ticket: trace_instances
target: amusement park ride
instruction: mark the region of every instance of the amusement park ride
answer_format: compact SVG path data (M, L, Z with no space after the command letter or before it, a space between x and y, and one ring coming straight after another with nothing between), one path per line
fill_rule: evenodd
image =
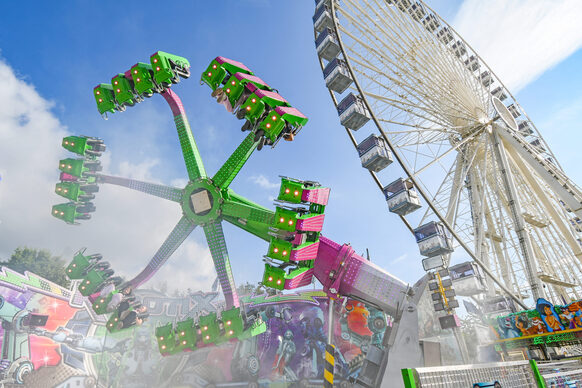
M97 315L113 312L106 326L111 332L129 327L148 317L141 306L132 300L131 291L151 278L198 225L203 228L226 302L225 311L158 327L156 333L161 354L171 354L261 334L267 329L261 315L247 312L238 298L222 227L224 220L268 242L262 285L279 290L292 290L318 280L330 299L330 312L334 301L345 298L361 301L392 317L392 325L386 326L382 344L371 343L355 386L376 387L403 368L421 364L418 336L417 304L428 283L437 310L454 319L455 295L473 296L485 303L505 294L523 308L532 300L544 297L556 302L582 298L582 248L577 221L582 215L582 191L568 179L536 128L502 83L460 36L423 2L401 1L316 0L314 21L315 43L324 77L338 115L362 162L384 194L390 211L398 215L416 238L427 274L412 287L356 253L349 244L339 244L321 235L330 190L316 182L283 177L274 212L234 192L229 186L254 151L269 145L274 148L281 139L292 141L309 119L242 63L219 56L201 73L201 82L210 87L212 97L244 123L240 130L250 132L214 176L207 175L181 101L171 86L190 76L190 62L182 57L158 51L150 57L150 63L139 63L93 89L99 112L104 115L122 111L156 94L162 95L171 108L189 179L183 189L102 174L99 158L105 149L103 140L85 136L64 137L62 147L83 157L60 160L61 180L55 192L71 201L53 207L52 214L70 224L89 219L95 208L92 202L101 183L119 185L180 204L182 217L143 271L124 284L98 255L77 254L67 270L69 278L80 280L79 291L90 300ZM382 171L396 159L407 176L382 185ZM450 266L454 244L460 245L473 261ZM421 207L421 199L429 206L415 229L406 218ZM357 141L355 132L371 124L378 130ZM458 322L441 319L442 328L458 328ZM122 324L131 313L134 319Z
M134 289L149 279L164 263L197 225L204 229L225 298L226 308L219 317L214 313L201 317L159 327L156 331L160 352L170 354L231 340L249 338L265 331L265 324L259 315L249 315L239 303L221 225L223 219L269 243L262 282L264 286L280 290L288 290L311 284L313 276L318 279L331 300L349 296L373 306L394 318L392 326L387 327L383 347L370 345L368 373L360 373L361 385L377 387L387 369L394 374L404 365L417 364L420 360L419 349L406 344L418 342L416 303L426 285L425 277L414 286L408 285L357 254L349 245L337 243L320 235L330 190L315 182L283 177L275 213L235 193L229 186L254 150L266 144L275 146L282 136L291 141L308 119L241 63L222 57L215 58L201 76L202 81L211 87L213 96L240 119L246 119L242 129L252 131L212 178L207 176L179 97L170 87L190 74L189 62L184 58L157 51L150 59L151 65L139 63L128 72L114 76L111 84L100 84L93 90L101 114L122 111L156 92L162 95L171 106L190 180L184 189L180 189L101 174L98 158L104 147L101 140L85 137L68 137L63 140L63 147L85 157L77 160L67 159L60 161L62 183L57 184L56 192L72 201L53 208L53 215L69 223L90 217L88 209L95 210L87 191L96 192L95 184L107 183L120 185L179 203L183 212L182 218L145 269L133 279L121 285L107 263L102 262L100 255L85 256L83 252L78 252L66 271L70 279L80 279L79 292L90 299L95 311L101 314L114 309L106 328L115 331L131 326L118 324L123 320L119 307L110 306L113 298L127 288ZM108 295L102 292L107 285L114 285ZM376 165L383 155L371 156ZM140 309L129 302L129 311ZM130 298L123 296L117 306Z

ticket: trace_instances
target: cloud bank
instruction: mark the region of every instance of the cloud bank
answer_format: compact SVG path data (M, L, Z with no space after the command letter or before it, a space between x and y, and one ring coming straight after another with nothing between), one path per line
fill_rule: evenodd
M580 15L582 15L582 2L578 0L490 0L486 1L476 0L465 0L457 14L452 24L461 35L477 52L511 91L515 93L582 47L582 28L580 28Z

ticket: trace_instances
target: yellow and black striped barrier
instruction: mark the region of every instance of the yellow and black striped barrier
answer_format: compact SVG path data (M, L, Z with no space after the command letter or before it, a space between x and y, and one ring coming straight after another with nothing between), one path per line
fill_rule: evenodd
M327 344L326 347L325 359L324 382L324 388L333 388L333 380L335 360L335 346L331 344Z

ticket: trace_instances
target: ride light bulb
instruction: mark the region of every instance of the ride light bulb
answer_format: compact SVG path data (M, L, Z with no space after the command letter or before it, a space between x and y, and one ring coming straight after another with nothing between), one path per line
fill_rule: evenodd
M138 70L134 70L134 74L138 74Z
M208 77L211 77L212 75L211 71L210 73L209 71L207 74Z
M103 99L99 98L99 103L103 102Z
M270 122L269 124L268 122L266 125L267 128L270 128L271 126Z
M285 191L286 194L290 193L290 189L288 187Z
M154 58L153 62L156 63L158 62L158 59L156 58Z
M208 330L208 328L206 325L203 329L204 331Z
M142 80L139 78L137 78L137 82L140 82Z
M207 341L208 339L209 341L210 337L208 335L205 337Z
M156 68L156 71L160 71L160 67L158 65Z
M285 221L283 217L280 218L280 223L283 223Z
M277 284L280 285L281 283L281 279L279 279L278 281L277 279Z
M100 91L98 89L96 92L97 95L100 95Z
M270 276L269 278L268 278L269 283L270 282L274 279Z
M118 83L118 81L115 81L114 84L117 85Z
M274 251L273 249L274 253L278 253L279 249L278 248L274 248Z
M64 212L61 212L60 215L63 216L64 216Z
M68 271L69 273L73 271L71 270L70 268Z
M283 251L282 254L284 256L288 255L287 254L287 251Z
M119 88L116 90L118 94L119 93L120 93L121 90Z
M293 225L293 221L291 220L289 220L288 224L291 225Z
M215 69L217 68L217 65L215 64L213 64L212 68Z
M226 91L226 93L230 93L231 89L229 88L227 88Z
M274 115L272 117L273 122L274 121L278 118Z
M230 330L229 333L229 335L233 335L234 331L233 333L233 330Z
M162 345L162 349L164 349L165 351L166 347L165 345L164 345Z
M231 321L227 321L227 325L231 325Z
M181 343L184 345L186 345L187 341L185 340Z
M57 188L57 191L61 191L62 190L59 186L59 188Z
M76 264L73 264L73 267L76 267Z
M251 109L250 105L249 107L248 105L246 108L247 111L250 111Z
M160 341L163 341L164 339L163 335L161 338L160 336Z
M65 144L68 145L68 141L65 141Z
M300 193L296 190L295 192L294 192L295 197L296 196Z
M234 81L235 80L231 81L231 85L233 85L233 86L237 83Z
M185 333L183 330L181 333L181 336L184 336L185 334Z
M71 146L74 146L74 142L73 143L72 141Z
M254 98L250 101L253 103L256 103L256 98Z
M98 309L99 307L99 305L97 305L94 307Z

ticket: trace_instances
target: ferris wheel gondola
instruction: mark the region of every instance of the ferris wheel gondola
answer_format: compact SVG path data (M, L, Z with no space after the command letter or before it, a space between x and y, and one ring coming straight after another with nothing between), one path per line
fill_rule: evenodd
M412 221L421 226L436 220L451 233L456 246L461 248L484 270L488 293L491 297L499 292L508 294L523 306L525 299L543 297L559 302L582 298L582 252L578 222L571 220L582 215L582 190L569 179L538 130L508 89L469 44L435 12L422 1L394 0L317 0L314 18L315 41L325 81L346 131L355 147L359 144L360 133L381 137L405 173L403 180L419 194L426 206L424 213L416 218L400 214L410 230ZM383 171L369 171L380 188L384 191L383 179L389 174Z

